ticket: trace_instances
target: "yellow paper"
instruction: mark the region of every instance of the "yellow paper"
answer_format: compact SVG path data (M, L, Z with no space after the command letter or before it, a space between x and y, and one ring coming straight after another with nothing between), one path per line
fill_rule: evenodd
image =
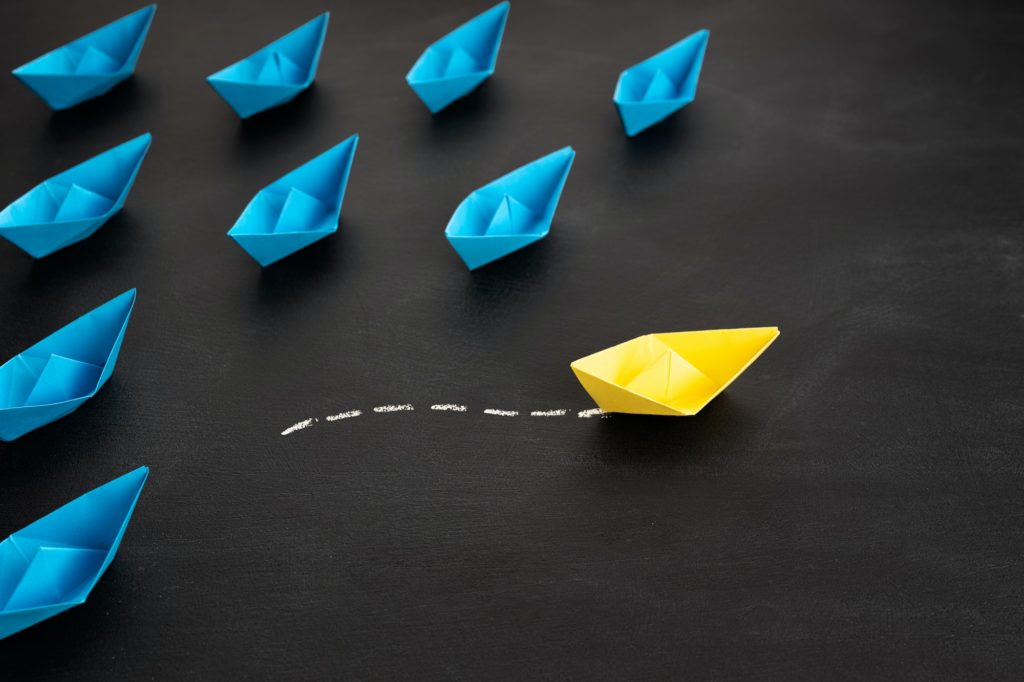
M778 327L764 327L651 334L639 337L577 360L571 364L571 368L585 389L603 411L655 415L694 415L738 377L779 335Z

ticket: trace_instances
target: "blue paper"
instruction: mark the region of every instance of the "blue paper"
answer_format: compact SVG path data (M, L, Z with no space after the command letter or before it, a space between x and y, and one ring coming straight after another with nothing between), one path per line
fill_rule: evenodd
M710 33L706 30L701 30L645 60L623 71L620 75L613 99L618 111L627 135L632 136L663 120L694 100L700 73Z
M132 289L91 311L16 356L0 367L0 440L11 441L37 428L67 415L97 393L113 372L136 296L136 290Z
M0 545L0 640L84 602L115 556L149 472L148 467L141 467L81 496L7 537Z
M236 112L243 119L265 110L288 102L311 85L314 79L326 34L330 12L326 12L245 58L209 76L207 80L214 89Z
M445 230L446 237L470 270L477 268L541 239L547 235L560 197L576 152L570 147L566 147L515 170L472 192L457 208Z
M55 110L65 109L105 93L132 74L144 43L156 9L155 3L126 16L16 68L12 73Z
M249 203L228 234L262 266L267 266L337 231L341 208L359 136L353 135L344 141L294 170L260 191Z
M0 214L0 235L37 259L87 238L122 208L153 138L147 133L108 150L41 183L6 207Z
M452 31L428 47L422 54L407 75L406 81L432 112L436 113L473 90L493 74L510 6L508 2L502 2Z

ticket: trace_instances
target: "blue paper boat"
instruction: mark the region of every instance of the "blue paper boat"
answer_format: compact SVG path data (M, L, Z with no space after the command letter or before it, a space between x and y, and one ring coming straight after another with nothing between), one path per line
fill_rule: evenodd
M115 556L149 472L148 467L141 467L79 497L13 534L0 543L0 640L84 602Z
M314 79L326 34L330 12L326 12L245 58L209 76L207 80L214 89L236 112L243 119L265 110L288 102L311 85Z
M105 93L132 74L145 40L156 9L155 3L126 16L16 68L12 73L55 110L65 109Z
M153 138L147 133L108 150L41 183L6 207L0 214L0 235L37 259L89 237L110 218L122 208Z
M700 73L710 33L706 30L701 30L621 73L613 98L627 135L633 136L669 116L694 100Z
M473 90L493 74L510 6L509 2L502 2L455 29L428 47L422 54L407 75L406 80L432 113L436 113Z
M446 237L471 271L547 236L560 197L576 152L568 146L519 168L472 192L457 208L445 230Z
M259 191L249 203L228 234L262 266L267 266L337 231L341 208L359 136L353 135L344 141L290 172L275 182Z
M66 416L99 391L113 372L136 296L136 290L132 289L91 311L16 356L0 367L0 440L11 441L39 427Z

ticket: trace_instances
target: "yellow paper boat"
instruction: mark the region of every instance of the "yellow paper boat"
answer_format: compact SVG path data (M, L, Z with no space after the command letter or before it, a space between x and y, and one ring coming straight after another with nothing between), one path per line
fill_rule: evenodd
M777 327L749 328L650 334L633 339L574 361L571 368L585 389L604 412L662 415L695 415L739 376L780 335Z

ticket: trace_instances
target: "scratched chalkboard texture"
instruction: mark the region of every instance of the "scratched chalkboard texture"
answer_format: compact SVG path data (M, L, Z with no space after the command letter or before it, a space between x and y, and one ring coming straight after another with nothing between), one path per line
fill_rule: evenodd
M514 2L496 74L476 92L433 118L403 80L424 46L490 2L162 0L134 78L97 100L53 114L11 76L0 80L0 204L97 151L150 130L155 140L123 212L88 240L38 261L0 242L0 357L6 359L88 309L133 286L139 297L116 371L106 388L74 414L0 448L0 537L78 495L143 463L153 470L120 552L86 604L0 642L0 678L98 680L181 679L1019 679L1024 663L1024 190L1024 8L1017 2L949 0ZM568 370L571 360L646 332L778 324L782 337L732 387L695 418L576 417L593 404ZM255 191L355 131L361 135L338 233L263 271L224 234ZM468 191L565 144L579 152L548 239L475 272L468 272L442 235L451 213ZM316 84L286 107L241 122L203 79L326 8L333 14ZM623 135L610 97L619 71L701 27L712 31L697 101L679 115L630 141ZM8 69L141 5L127 0L6 0L0 7L0 66ZM466 412L431 411L434 403L464 403ZM373 406L406 403L415 411L373 412ZM309 417L320 421L285 437L280 432ZM530 417L529 411L570 409L565 417ZM519 411L515 418L483 414L487 408ZM353 409L358 418L325 420Z

